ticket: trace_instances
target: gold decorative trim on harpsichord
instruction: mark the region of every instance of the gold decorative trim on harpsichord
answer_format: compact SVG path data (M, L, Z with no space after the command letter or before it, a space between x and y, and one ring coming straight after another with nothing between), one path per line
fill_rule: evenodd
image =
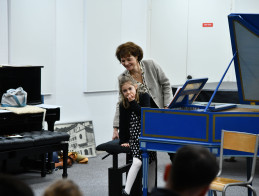
M177 139L184 140L195 141L208 142L209 140L209 114L201 113L196 113L180 112L170 111L161 109L159 110L154 110L144 109L142 115L143 113L142 119L143 117L142 121L143 125L142 126L142 135L146 137L166 138L171 139ZM170 114L194 116L199 116L206 117L206 139L202 138L183 137L175 136L162 135L152 134L148 134L147 135L145 126L146 116L146 112L151 113L163 113Z

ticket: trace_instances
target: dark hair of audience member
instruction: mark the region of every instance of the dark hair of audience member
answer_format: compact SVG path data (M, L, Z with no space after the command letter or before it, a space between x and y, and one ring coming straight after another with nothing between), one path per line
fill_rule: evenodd
M196 146L184 146L178 150L174 158L171 170L170 178L172 185L174 191L180 191L189 190L193 188L197 188L209 185L217 175L219 169L218 164L214 155L207 149L202 147Z
M0 195L9 196L34 196L34 194L32 190L27 184L20 180L12 176L7 175L3 174L0 174Z

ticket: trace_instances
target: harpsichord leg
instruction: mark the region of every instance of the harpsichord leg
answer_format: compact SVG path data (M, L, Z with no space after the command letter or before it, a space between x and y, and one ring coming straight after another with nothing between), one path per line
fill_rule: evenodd
M148 157L149 159L148 154L149 153L145 150L143 150L142 153L143 174L143 196L147 196L148 188L147 190L148 178Z

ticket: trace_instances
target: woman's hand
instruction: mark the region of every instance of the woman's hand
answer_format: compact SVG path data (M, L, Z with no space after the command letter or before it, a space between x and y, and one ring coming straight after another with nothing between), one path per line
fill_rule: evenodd
M129 143L124 143L120 145L123 147L129 147Z
M119 137L118 128L114 128L113 133L112 140L119 139Z

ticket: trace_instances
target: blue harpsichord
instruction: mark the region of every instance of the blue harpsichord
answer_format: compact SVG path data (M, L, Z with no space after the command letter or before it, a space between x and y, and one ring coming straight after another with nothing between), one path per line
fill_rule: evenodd
M157 151L174 152L180 147L184 145L202 145L210 149L214 154L218 155L219 153L221 134L222 129L234 131L247 132L259 134L259 87L259 14L230 14L228 17L232 48L233 57L228 66L212 96L208 103L194 102L208 79L204 78L189 80L175 93L174 98L169 106L169 109L164 109L142 108L142 124L140 142L140 147L143 152L143 195L147 195L147 180L148 158L147 151ZM213 99L229 68L234 61L240 104L225 104L213 103ZM229 156L244 156L240 154L229 152Z

